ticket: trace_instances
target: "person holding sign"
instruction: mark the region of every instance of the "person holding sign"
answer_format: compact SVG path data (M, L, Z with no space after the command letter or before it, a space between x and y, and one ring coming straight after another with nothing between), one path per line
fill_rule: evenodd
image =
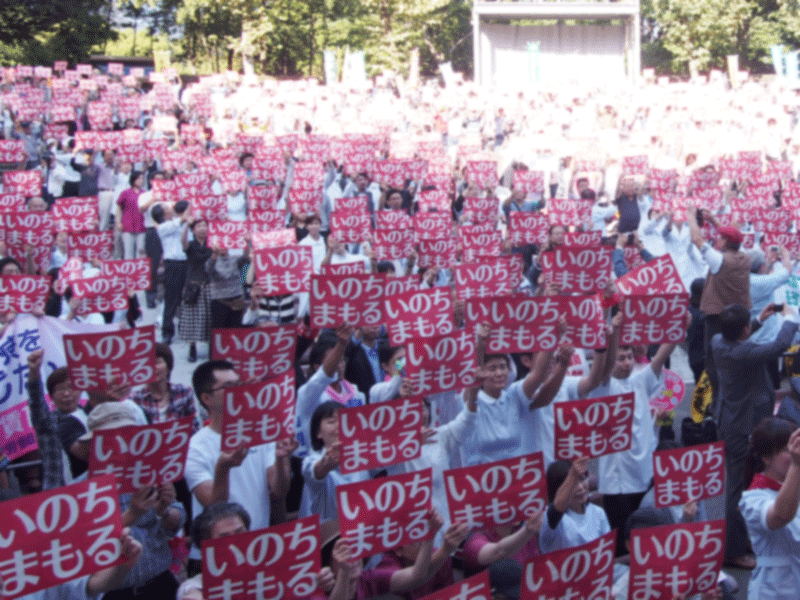
M548 493L550 501L545 518L541 524L540 545L542 552L549 552L582 545L592 541L611 531L607 516L599 506L588 502L589 487L588 482L588 469L589 457L584 456L571 463L562 460L552 463L547 470Z
M739 503L739 507L744 518L752 545L757 557L757 564L749 582L748 597L763 600L797 597L800 586L800 518L797 513L800 502L800 431L794 423L778 418L771 417L762 421L753 432L744 465L744 483L748 486Z

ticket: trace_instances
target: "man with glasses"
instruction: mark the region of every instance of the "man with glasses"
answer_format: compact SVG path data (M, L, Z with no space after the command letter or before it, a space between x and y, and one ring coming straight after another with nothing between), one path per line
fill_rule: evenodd
M270 526L270 503L275 502L282 506L289 488L290 478L289 456L296 446L293 439L251 447L242 447L232 452L221 452L221 437L226 388L242 383L232 364L225 360L210 360L199 365L193 373L192 382L196 396L209 415L209 423L195 434L190 441L184 477L193 496L193 514L200 514L205 507L215 502L236 502L242 505L251 517L253 530ZM199 551L193 547L188 570L190 576L199 572Z

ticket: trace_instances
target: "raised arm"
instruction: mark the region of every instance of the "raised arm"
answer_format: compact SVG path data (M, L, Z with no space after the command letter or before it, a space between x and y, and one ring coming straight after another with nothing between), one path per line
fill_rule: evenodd
M481 547L478 553L477 562L482 566L487 566L499 560L510 558L525 546L538 532L541 528L543 515L544 513L540 511L526 520L523 525L518 530L503 538L498 542L490 542Z
M529 398L535 393L530 404L530 411L547 405L554 399L562 384L570 363L571 357L574 352L574 347L568 344L563 344L558 350L555 359L555 365L547 379L537 391L533 390L529 395L525 388L527 381L527 377L523 385L523 390Z
M698 249L702 248L704 241L702 231L697 222L696 216L697 210L695 206L691 205L686 208L688 226L689 224L691 242L695 244Z

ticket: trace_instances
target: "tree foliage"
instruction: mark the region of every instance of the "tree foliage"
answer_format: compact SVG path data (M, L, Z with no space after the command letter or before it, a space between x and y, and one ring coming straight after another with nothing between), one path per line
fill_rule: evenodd
M87 59L93 45L115 37L110 21L111 4L105 0L16 0L0 2L0 60L6 64L24 63L33 64L42 64L61 59L77 62Z
M727 55L736 54L746 66L758 68L759 63L769 63L769 47L774 44L796 45L800 38L799 23L795 3L783 0L653 0L652 5L643 6L646 17L650 17L657 23L660 30L659 43L671 56L673 69L679 72L686 72L692 60L700 71L712 67L725 67Z

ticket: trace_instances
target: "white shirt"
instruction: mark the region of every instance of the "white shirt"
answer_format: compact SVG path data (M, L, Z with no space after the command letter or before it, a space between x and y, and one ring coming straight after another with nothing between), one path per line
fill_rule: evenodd
M241 504L251 517L251 530L266 528L270 526L270 500L267 473L267 469L275 463L275 443L270 443L249 448L248 454L240 466L231 469L229 476L229 501ZM203 482L213 482L216 465L221 453L221 435L206 426L193 435L190 441L184 476L189 488L193 492L192 503L193 515L198 516L203 509L194 492L195 488ZM200 558L199 550L193 546L191 558Z
M650 366L624 380L611 377L607 395L634 392L634 411L632 431L632 441L630 450L606 455L599 458L599 482L598 491L605 494L619 494L640 493L646 491L653 476L652 455L658 445L654 429L654 423L649 401L663 383L663 377L657 377Z
M321 271L321 264L327 252L327 248L325 240L321 235L318 240L314 240L310 235L308 235L298 242L299 245L307 246L311 247L312 254L313 272L318 275Z
M746 523L753 550L757 558L757 565L750 578L747 597L762 600L780 600L788 598L797 598L800 587L800 515L796 515L794 519L784 527L776 530L768 529L766 519L768 510L774 503L778 492L770 489L754 489L744 491L738 506Z
M578 546L588 543L611 531L605 511L595 504L588 503L582 515L567 509L555 529L550 528L546 513L543 518L539 538L540 550L545 553Z
M156 229L162 244L164 260L182 260L186 262L187 258L183 249L181 237L184 225L179 218L176 217L157 225Z
M370 478L369 471L361 471L342 475L338 468L331 471L322 479L316 479L313 467L324 455L324 450L310 450L303 460L302 469L304 484L299 512L299 517L303 518L318 513L321 522L339 518L338 517L336 488L342 484L366 481Z

